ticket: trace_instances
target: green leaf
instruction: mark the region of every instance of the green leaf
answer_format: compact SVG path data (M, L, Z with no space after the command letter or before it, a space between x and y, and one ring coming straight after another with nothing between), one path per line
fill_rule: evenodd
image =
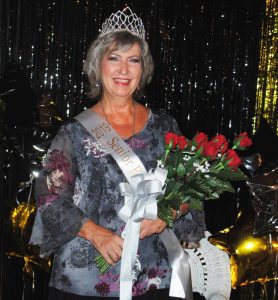
M220 170L210 169L210 172L214 174L219 178L223 180L238 181L246 180L249 178L240 170L239 169L235 171L236 170Z
M235 191L233 187L229 181L223 181L223 183L221 187L222 191L225 192L235 193Z
M177 171L176 169L177 173L177 174L180 178L181 177L185 175L185 168L183 164L181 163L179 163L177 167Z
M173 219L172 214L171 207L159 206L158 204L158 218L160 218L160 219L165 221L168 226L171 227L173 226Z
M177 152L173 153L172 159L172 163L175 167L179 161L179 151L175 151Z
M173 179L169 179L171 180L166 180L166 187L165 194L166 196L173 190L176 183L177 182Z
M235 191L231 184L228 180L224 180L220 179L217 177L213 175L212 174L208 180L207 179L207 184L209 185L220 194L220 190L222 194L223 191L234 193Z
M174 185L172 187L171 192L175 194L178 194L180 191L182 184L180 182L176 181L174 181Z
M208 183L207 180L205 181L201 179L197 179L193 182L191 182L190 186L207 197L209 197L214 191L210 185L206 183Z
M175 176L176 172L173 166L171 165L170 165L167 167L168 171L168 175L167 173L168 178L171 178Z
M188 195L183 195L182 203L185 203L189 201L190 200L190 196Z
M192 197L188 202L190 209L196 210L200 210L198 211L202 210L202 202L198 199Z
M196 198L201 200L205 198L205 195L202 193L201 193L198 191L190 187L188 187L185 193L185 197L188 196L193 197L191 198Z
M214 168L219 164L219 159L214 159L216 160L212 161L209 168L211 169L218 170Z

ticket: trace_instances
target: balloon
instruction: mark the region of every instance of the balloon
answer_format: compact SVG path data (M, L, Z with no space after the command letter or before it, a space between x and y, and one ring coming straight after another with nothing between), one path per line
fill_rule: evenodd
M31 219L34 215L36 211L36 207L32 205L24 203L21 203L11 211L10 216L10 220L12 231L15 235L20 236L21 240L27 245L29 240L30 233L30 229L29 224Z
M30 276L34 277L33 265L35 265L47 272L49 272L51 268L51 262L50 258L43 258L39 256L39 247L31 245L29 243L32 226L36 211L36 208L31 197L33 181L33 178L29 182L25 183L25 185L17 194L19 195L20 192L24 191L28 188L30 188L28 198L26 202L22 202L12 209L9 216L9 220L12 242L11 248L13 249L6 252L7 256L12 256L24 259L24 262L23 272L25 272Z
M231 274L232 288L258 283L264 284L278 279L278 213L278 156L278 138L263 119L253 139L253 155L246 157L243 164L253 178L247 180L247 185L249 192L240 200L240 204L245 204L245 208L240 210L234 225L219 232L210 237L209 241L213 244L226 252L230 255Z
M262 158L260 154L259 153L255 153L255 154L249 156L243 157L241 157L242 163L242 164L245 168L247 170L248 176L249 174L252 178L256 173L257 171L262 165Z
M254 222L253 235L258 236L265 235L265 234L278 232L278 167L268 172L267 172L262 175L258 175L247 181L249 187L252 195L252 204L256 214Z
M273 280L277 280L277 253L278 249L277 236L270 236L253 237L252 233L253 229L253 224L255 216L252 210L245 209L245 210L239 212L237 219L234 225L221 231L220 232L209 237L209 241L220 249L226 252L230 255L231 273L232 288L246 285L257 282L264 283Z
M33 277L34 277L34 272L32 264L33 264L43 269L44 271L49 272L51 268L52 263L50 259L46 259L38 258L38 256L32 255L24 255L20 254L13 250L11 251L6 253L6 255L21 258L24 260L24 264L23 271L24 272L29 275Z

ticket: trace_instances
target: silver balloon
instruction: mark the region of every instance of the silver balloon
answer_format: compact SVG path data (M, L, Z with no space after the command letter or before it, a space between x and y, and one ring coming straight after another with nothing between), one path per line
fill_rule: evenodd
M253 234L255 237L277 232L278 232L278 166L269 172L256 176L251 179L247 181L250 191L252 195L252 204L256 214L254 222L253 230Z

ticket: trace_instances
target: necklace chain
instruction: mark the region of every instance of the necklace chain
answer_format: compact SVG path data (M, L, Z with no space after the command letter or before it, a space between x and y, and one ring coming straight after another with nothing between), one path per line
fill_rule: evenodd
M132 134L131 136L132 138L135 134L135 123L136 117L135 119L136 115L136 105L135 101L132 101L133 107L133 122L131 130ZM109 125L113 128L112 124L109 121L104 109L102 99L100 102L102 111L106 120Z

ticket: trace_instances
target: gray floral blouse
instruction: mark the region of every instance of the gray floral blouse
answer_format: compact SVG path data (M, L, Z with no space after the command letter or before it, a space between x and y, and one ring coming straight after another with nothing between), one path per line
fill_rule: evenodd
M118 184L125 181L124 175L112 157L103 150L100 144L95 141L87 130L77 120L71 120L63 125L53 140L44 163L43 168L35 183L35 193L38 209L30 243L40 245L41 254L47 255L54 251L54 259L50 282L50 286L75 294L90 296L119 297L119 283L120 262L100 276L94 260L98 253L91 243L77 235L82 225L88 218L120 235L126 224L118 217L118 213L125 202L119 191ZM169 288L171 273L166 250L158 235L154 235L139 241L138 256L139 260L134 267L133 274L133 296L144 294L149 289ZM163 112L150 112L148 121L144 129L129 139L125 140L141 160L147 170L156 167L156 162L163 152L163 143L164 135L170 131L179 133L180 131L175 120ZM203 212L191 210L188 214L175 222L174 230L178 238L185 241L197 241L202 238L205 228Z

